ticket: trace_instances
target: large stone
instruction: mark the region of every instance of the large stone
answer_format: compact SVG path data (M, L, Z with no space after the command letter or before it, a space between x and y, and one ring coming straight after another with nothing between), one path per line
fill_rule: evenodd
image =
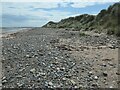
M73 80L70 80L73 85L75 85L77 83Z
M103 76L107 77L108 76L107 72L103 72Z
M97 80L98 80L98 76L94 76L94 79Z
M34 68L30 70L31 73L35 73L36 71L36 69Z

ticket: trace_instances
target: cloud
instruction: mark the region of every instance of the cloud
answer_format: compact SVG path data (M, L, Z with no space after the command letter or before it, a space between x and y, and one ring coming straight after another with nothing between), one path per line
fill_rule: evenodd
M120 0L0 0L3 2L118 2Z
M8 25L9 27L11 23L12 24L14 24L10 26L16 25L29 25L29 27L31 23L31 26L40 26L46 23L51 20L54 21L58 21L62 18L69 17L67 16L71 15L71 12L63 11L62 12L58 10L54 10L50 9L50 11L45 10L41 9L44 7L41 6L39 7L40 3L3 3L2 14L3 18L2 16L3 20L1 21L3 21L3 25ZM38 8L40 9L36 10L34 9ZM49 8L51 8L50 6Z
M43 2L38 3L36 2L31 3L29 2L5 2L7 3L3 2L3 7L12 8L22 9L22 8L26 9L24 8L43 8L48 9L49 7L49 9L53 8L57 8L58 6L58 2L53 2L55 3L49 2L45 2L47 3Z
M43 1L39 0L19 0L21 1L17 0L2 0L3 4L5 2L9 3L7 2L10 2L9 7L10 8L15 8L12 6L17 6L17 8L29 8L33 9L31 8L37 9L41 9L41 8L45 9L49 9L56 8L59 6L63 7L67 7L70 3L72 7L77 8L83 8L89 6L91 6L97 4L103 4L111 2L119 2L119 0L83 0L85 1L81 0L41 0ZM21 3L26 3L22 5L18 5Z
M62 2L58 4L61 6L59 7L69 7L67 6L71 3L69 2Z
M74 11L76 7L77 9L81 8L84 8L90 6L92 6L96 4L96 2L76 2L71 0L71 2L58 2L59 0L55 2L28 2L30 3L26 2L3 2L2 5L2 10L0 10L0 11L3 16L3 21L4 25L10 25L8 26L12 25L11 26L19 25L19 24L24 26L25 25L31 26L29 25L34 26L40 26L52 20L53 21L58 21L64 18L66 18L75 14L81 15L80 14L81 12L74 13L76 12L72 11L74 8ZM65 11L64 8L66 9L67 10L67 6L70 10L72 7L72 10L71 10ZM61 7L62 7L63 7L63 9L61 10L57 9ZM102 3L103 5L103 2L101 2L99 2L99 4ZM12 23L7 23L9 22L14 22ZM108 2L104 2L105 3L106 3ZM70 6L71 4L71 8Z
M39 3L35 3L30 5L34 8L43 8L47 9L56 8L58 7L58 3L56 2L52 3L48 2L45 3L43 2Z
M88 6L92 6L95 5L95 2L74 2L76 3L72 3L71 6L75 8L84 8Z
M94 2L72 2L71 6L74 8L84 8L90 6L98 5L99 4L104 4L109 3L111 2L100 1L102 2L96 1Z

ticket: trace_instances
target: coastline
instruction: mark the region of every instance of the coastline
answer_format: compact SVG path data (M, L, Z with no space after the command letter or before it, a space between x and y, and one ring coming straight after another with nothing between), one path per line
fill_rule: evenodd
M26 32L34 28L23 28L25 29L12 31L10 32L11 31L6 32L2 32L2 28L0 31L1 31L0 36L0 38L3 38L9 36L9 35L21 32Z

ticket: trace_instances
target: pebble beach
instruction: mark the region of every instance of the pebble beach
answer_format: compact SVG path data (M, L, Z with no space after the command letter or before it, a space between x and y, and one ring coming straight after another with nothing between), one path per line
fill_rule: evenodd
M118 65L119 67L118 58L118 51L120 43L119 42L120 39L113 36L109 36L104 34L98 34L100 35L94 34L90 35L88 31L86 35L83 35L85 36L80 35L80 31L74 31L70 29L60 29L40 28L34 28L34 29L13 33L2 37L2 56L2 87L5 88L60 88L117 88L120 83L118 77L120 74L118 71Z

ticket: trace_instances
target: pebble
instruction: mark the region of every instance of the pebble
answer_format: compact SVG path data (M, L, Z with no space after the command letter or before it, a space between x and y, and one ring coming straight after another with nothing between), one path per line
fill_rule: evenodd
M105 66L107 66L104 62L101 66L107 67Z
M55 57L56 61L58 58L59 57Z
M47 73L40 72L38 75L40 76L41 75L45 76L46 74Z
M94 79L97 80L98 80L98 76L94 76Z
M117 75L120 75L120 72L116 72Z
M92 86L94 87L98 87L98 83L93 83Z
M108 76L107 72L103 72L103 76L107 77Z
M73 76L71 75L65 75L66 78L71 78Z
M31 73L35 73L36 72L35 68L34 68L30 70Z
M108 87L111 88L113 88L113 86Z
M73 85L75 85L77 83L73 80L70 80Z
M108 44L110 45L107 46L111 49L115 49L116 48L115 45Z
M24 85L25 82L25 87L29 87L33 88L45 86L52 88L60 87L60 88L65 86L75 88L79 87L83 87L91 85L95 87L100 86L97 84L100 84L101 88L103 83L104 85L106 81L109 84L109 81L107 80L104 81L104 78L107 78L106 75L103 75L104 70L112 69L116 70L117 66L116 62L112 63L116 66L114 69L113 65L111 68L109 62L113 62L112 58L111 61L105 58L107 62L106 63L102 65L100 61L100 60L104 59L103 58L101 54L103 48L110 50L112 50L107 47L102 47L108 42L104 42L107 40L99 37L93 38L94 39L87 37L80 37L83 39L79 39L71 37L72 38L67 38L64 36L65 38L59 38L59 35L56 36L60 39L61 39L57 44L56 42L55 35L51 35L51 31L46 35L45 30L42 34L42 30L38 33L37 34L36 36L33 31L32 33L35 35L32 35L31 33L30 38L28 33L24 33L28 35L28 36L24 38L24 36L19 38L17 38L13 40L8 40L4 42L3 53L5 57L3 68L5 68L5 73L7 77L3 78L4 86L16 87L16 84L20 87ZM96 50L98 50L96 53L95 58L89 58L89 53L93 54L95 54L91 52L93 47L95 51ZM100 69L101 71L99 72L99 66L97 71L93 64L97 62L98 67L100 64ZM101 46L99 50L97 48L97 45L100 46L100 44L105 44ZM116 83L111 82L114 88L116 84ZM10 51L12 51L11 55L6 51ZM99 73L101 73L102 77L96 76L100 74ZM22 51L24 56L20 56ZM104 86L106 87L110 87L110 85L106 85ZM79 49L79 52L76 52L76 49ZM20 44L20 46L17 45L18 41ZM53 40L51 45L50 40ZM80 51L80 49L80 48L83 49L83 51ZM13 49L13 47L17 48L19 49ZM90 52L87 50L85 49L90 49ZM6 68L4 67L9 66L11 67ZM16 55L15 56L12 54L16 53ZM12 83L8 83L6 82L11 82L12 80ZM88 57L87 57L83 55L87 55ZM83 72L81 74L81 71L85 71ZM14 75L12 78L10 76ZM73 53L74 54L76 55L74 57ZM12 43L12 47L10 46ZM18 54L17 50L19 50ZM77 57L77 55L79 56L81 57ZM20 81L20 79L22 80L24 81ZM41 33L42 35L42 37L41 38ZM108 39L111 40L112 38ZM8 50L6 49L9 48L9 50ZM80 47L78 46L83 46L81 47ZM110 52L106 53L109 54L109 53ZM17 66L16 67L16 68L13 67ZM24 71L24 72L21 71L25 70ZM39 70L39 72L36 71ZM53 36L52 38L50 37ZM93 42L90 41L92 40ZM31 58L33 59L28 59ZM93 71L95 70L96 72ZM116 81L116 76L115 79ZM46 82L48 83L43 83Z
M91 75L94 73L91 71L88 73Z
M16 84L20 87L24 85L23 83L18 83Z
M114 67L114 64L112 62L108 62L109 65Z
M83 85L80 84L79 87L82 88L83 88Z
M26 69L24 68L23 68L19 70L21 72Z
M2 80L3 85L5 83L7 83L7 80Z
M75 89L80 88L78 86L74 86Z
M53 83L51 82L49 82L48 85L53 86Z
M59 71L60 71L60 68L59 67L55 68Z
M61 71L64 71L65 69L65 67L60 68Z
M2 77L2 80L6 79L6 77Z
M64 78L62 78L63 81L64 79L64 81L68 79Z
M22 78L22 76L20 75L15 76L18 78Z
M26 55L27 58L31 58L31 56L30 55Z
M0 82L0 88L1 90L2 85Z

